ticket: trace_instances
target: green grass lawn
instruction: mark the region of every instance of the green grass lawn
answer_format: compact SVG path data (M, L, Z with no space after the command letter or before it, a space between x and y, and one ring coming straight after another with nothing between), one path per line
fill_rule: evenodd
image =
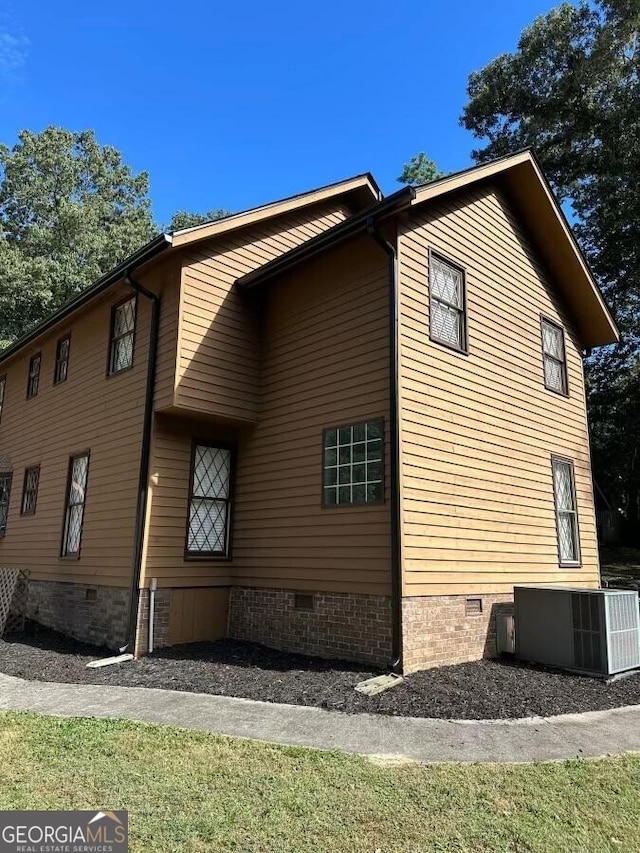
M155 726L117 721L48 718L32 714L0 713L0 809L47 808L129 809L131 851L220 851L290 853L330 853L451 851L628 851L640 849L640 757L539 765L484 765L380 766L360 757L273 746Z

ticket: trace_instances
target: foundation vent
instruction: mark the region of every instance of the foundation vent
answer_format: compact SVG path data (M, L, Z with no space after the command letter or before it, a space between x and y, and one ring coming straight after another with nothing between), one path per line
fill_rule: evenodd
M315 603L313 594L299 593L295 593L294 598L294 610L313 611Z

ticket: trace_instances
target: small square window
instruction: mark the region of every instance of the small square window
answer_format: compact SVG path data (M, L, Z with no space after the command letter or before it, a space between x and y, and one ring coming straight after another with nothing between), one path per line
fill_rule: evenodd
M68 366L70 350L70 336L58 340L56 347L56 354L54 372L54 384L59 384L65 381L68 375Z
M329 507L347 505L362 505L384 502L382 451L383 439L383 420L359 423L352 426L328 429L324 431L323 480L323 505Z
M40 466L33 466L25 469L21 510L21 515L30 515L35 514L37 499L39 482Z
M117 305L113 306L111 320L111 334L109 355L108 374L113 375L133 367L135 329L136 319L136 296L131 298Z
M34 398L38 394L40 370L41 366L41 352L35 354L30 358L27 389L27 399Z

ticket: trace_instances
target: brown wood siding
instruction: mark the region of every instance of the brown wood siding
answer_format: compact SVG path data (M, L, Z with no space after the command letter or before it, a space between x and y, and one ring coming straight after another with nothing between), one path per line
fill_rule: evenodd
M111 377L106 376L112 305L133 292L121 284L49 332L1 368L7 375L5 403L0 428L0 456L12 460L13 482L6 536L0 540L0 565L27 568L34 579L127 585L130 579L146 381L150 310L148 300L139 297L133 368ZM89 449L90 459L80 559L60 559L69 457ZM40 475L36 514L19 515L24 468L40 464ZM136 277L146 286L163 294L172 286L177 293L177 275L159 265ZM53 381L57 339L70 332L71 341L67 380L54 386ZM28 360L36 349L43 351L38 396L26 401ZM161 340L161 350L168 348Z
M384 505L322 508L322 429L380 418L385 422L385 475L388 484L389 464L388 284L386 258L370 239L362 238L329 251L270 284L263 312L263 359L260 383L262 395L259 421L239 447L233 558L233 582L240 585L385 594L390 590L389 487Z
M171 606L167 640L169 645L219 639L226 636L229 592L228 588L198 588L174 589L171 594Z
M333 201L311 206L185 249L181 296L181 315L175 405L193 412L200 412L238 421L255 421L258 414L260 357L258 321L255 305L236 292L233 285L237 278L342 221L348 212L341 202Z
M439 201L404 225L400 238L401 364L400 371L401 398L403 585L405 595L509 592L514 583L548 583L596 586L599 578L581 351L573 328L557 296L552 278L540 265L527 236L505 197L496 189L487 187ZM428 249L435 250L466 270L469 355L458 353L429 340ZM575 462L582 568L559 568L551 466L551 453L569 457ZM541 312L565 327L569 394L567 398L544 388L540 323Z

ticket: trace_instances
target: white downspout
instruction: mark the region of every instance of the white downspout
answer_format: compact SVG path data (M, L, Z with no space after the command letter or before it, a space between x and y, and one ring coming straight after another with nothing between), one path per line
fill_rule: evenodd
M155 606L155 597L157 586L157 578L151 578L149 586L149 607L148 630L148 648L147 653L150 654L154 651L154 628Z

